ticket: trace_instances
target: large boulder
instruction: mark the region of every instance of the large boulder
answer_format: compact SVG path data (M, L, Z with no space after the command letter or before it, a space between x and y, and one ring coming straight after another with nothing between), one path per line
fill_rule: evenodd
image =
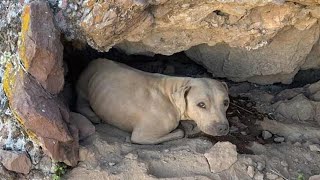
M262 0L264 1L213 1L201 0L196 2L184 1L169 1L165 0L153 1L133 1L129 0L119 1L100 1L88 0L81 2L61 5L61 12L57 13L57 17L60 26L70 39L80 39L87 42L93 47L102 51L107 51L113 46L117 44L119 48L130 53L144 53L148 52L169 55L178 52L186 50L193 46L201 44L207 44L211 46L221 42L225 42L232 47L239 47L251 49L255 49L260 47L270 40L285 27L293 26L300 30L306 29L316 24L319 13L316 7L317 1L309 1L306 3L302 0L294 2ZM63 13L67 17L63 19Z
M320 16L320 12L317 1L308 1L300 0L295 2L274 0L250 1L213 1L201 0L196 2L184 1L169 1L165 0L157 1L100 1L89 0L71 3L62 3L59 10L55 16L59 26L69 40L79 40L87 43L99 51L107 51L114 46L129 54L142 54L151 56L158 54L171 55L178 52L186 51L188 56L203 65L217 77L226 77L235 81L248 81L263 84L267 84L279 82L284 83L290 83L295 74L301 69L319 68L319 43L313 46L319 38L319 27L317 21Z

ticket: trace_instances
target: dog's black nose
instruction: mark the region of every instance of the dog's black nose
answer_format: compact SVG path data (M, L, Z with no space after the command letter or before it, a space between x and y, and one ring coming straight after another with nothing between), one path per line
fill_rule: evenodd
M229 131L229 125L224 123L225 124L218 124L217 127L217 131L219 135L227 135Z

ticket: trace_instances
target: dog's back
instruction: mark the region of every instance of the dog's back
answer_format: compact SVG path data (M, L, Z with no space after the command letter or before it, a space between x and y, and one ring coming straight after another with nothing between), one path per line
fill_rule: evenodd
M104 121L128 131L132 131L133 126L138 123L139 120L143 118L142 116L147 116L145 112L156 114L156 109L152 109L152 107L157 107L163 97L160 98L161 94L155 89L160 76L153 74L140 71L119 63L104 59L97 59L90 63L88 67L79 78L77 87L78 95L83 96L88 100L93 111ZM154 101L154 99L159 99L159 101Z

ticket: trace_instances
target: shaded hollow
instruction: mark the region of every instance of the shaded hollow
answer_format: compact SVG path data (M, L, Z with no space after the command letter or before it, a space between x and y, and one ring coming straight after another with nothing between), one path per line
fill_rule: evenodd
M75 106L74 108L76 98L75 85L80 74L91 60L98 58L104 58L123 63L140 70L153 73L158 73L175 76L202 77L207 77L212 78L212 75L205 68L191 60L182 52L170 56L158 55L158 54L152 57L139 55L128 55L118 50L113 48L108 52L99 52L86 45L79 48L75 48L75 42L69 42L64 44L64 60L67 66L67 74L65 80L64 96L70 107L71 111L75 111ZM256 103L248 98L238 96L234 97L230 96L231 103L227 113L227 117L232 127L236 127L238 131L231 131L227 136L219 137L213 137L200 133L191 136L188 138L209 138L212 142L223 141L229 141L237 145L239 153L251 154L252 152L245 147L252 142L258 142L261 144L273 143L272 139L264 140L261 136L261 128L256 125L256 121L261 121L269 115L259 112L256 108ZM282 85L258 86L250 84L256 88L261 88L275 93L291 86L289 85ZM302 80L294 82L294 86L303 86ZM219 80L227 81L229 85L238 84L224 79Z

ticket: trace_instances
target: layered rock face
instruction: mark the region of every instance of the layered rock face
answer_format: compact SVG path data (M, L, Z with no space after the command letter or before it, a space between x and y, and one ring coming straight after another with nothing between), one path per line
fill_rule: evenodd
M318 19L320 15L320 9L319 2L315 0L283 1L275 0L253 1L210 1L206 0L194 1L184 0L176 1L158 0L154 1L140 0L134 1L130 0L122 1L99 1L87 0L68 4L60 2L62 10L56 16L61 27L70 39L79 39L87 42L95 48L101 51L108 51L111 47L115 46L130 54L145 54L149 55L158 54L170 55L174 53L188 50L187 55L194 60L204 65L217 77L226 77L235 81L249 81L264 84L268 84L277 82L290 83L298 70L319 67L319 57L317 51L319 44L314 45L318 41L319 31ZM67 18L63 18L63 13Z
M21 65L10 62L7 63L4 79L4 89L9 101L10 107L14 115L27 132L30 138L32 138L41 145L45 153L55 160L64 162L69 165L76 165L78 158L78 129L69 122L69 109L57 96L62 89L64 84L63 55L63 47L60 41L60 32L55 26L53 22L53 14L46 2L32 2L24 7L22 17L21 36L19 49L19 53L23 67Z

